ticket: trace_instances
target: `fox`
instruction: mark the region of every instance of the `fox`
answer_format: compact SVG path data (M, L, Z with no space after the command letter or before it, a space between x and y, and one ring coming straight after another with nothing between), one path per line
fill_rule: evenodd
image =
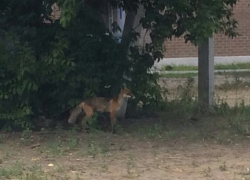
M113 98L99 97L90 98L83 101L74 109L73 110L68 120L68 123L73 124L74 124L77 118L82 111L84 111L86 115L84 119L87 119L87 121L93 116L94 112L94 111L103 112L108 112L110 117L112 132L114 135L114 127L116 123L116 114L120 109L125 102L129 99L134 99L135 97L133 93L132 93L130 89L125 87L126 88L121 88L120 92L118 96Z

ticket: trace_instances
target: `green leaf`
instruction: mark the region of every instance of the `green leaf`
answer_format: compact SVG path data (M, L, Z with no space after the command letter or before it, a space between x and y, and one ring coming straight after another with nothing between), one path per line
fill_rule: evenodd
M17 87L17 92L20 96L23 92L22 89L19 87Z
M38 90L38 86L34 83L32 83L33 87L33 90L37 91Z

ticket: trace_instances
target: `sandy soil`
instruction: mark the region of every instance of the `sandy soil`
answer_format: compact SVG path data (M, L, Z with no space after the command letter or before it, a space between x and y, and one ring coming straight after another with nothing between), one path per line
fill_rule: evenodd
M132 179L141 180L149 180L153 179L160 180L171 180L175 179L192 180L196 179L205 180L210 179L223 180L237 180L250 179L250 165L249 152L250 143L246 141L237 143L233 142L226 144L221 144L215 141L203 141L191 142L181 138L169 140L164 139L140 138L129 135L112 135L108 133L103 133L95 135L83 134L77 133L77 138L67 135L53 134L44 136L32 133L29 137L24 138L21 134L2 134L0 149L0 180L12 179L33 180L46 180L50 179L61 180L91 179L100 180ZM75 142L78 141L77 145L71 142Z

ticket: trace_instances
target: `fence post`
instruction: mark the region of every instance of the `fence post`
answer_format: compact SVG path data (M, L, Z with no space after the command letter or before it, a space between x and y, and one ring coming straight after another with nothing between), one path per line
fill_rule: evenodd
M204 106L209 107L213 106L214 104L214 39L213 37L208 39L203 43L203 44L198 47L198 97L199 103Z

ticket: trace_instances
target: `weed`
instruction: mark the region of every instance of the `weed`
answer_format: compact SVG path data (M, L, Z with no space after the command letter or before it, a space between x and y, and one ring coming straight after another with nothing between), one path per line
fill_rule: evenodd
M81 179L77 173L77 176L75 180L81 180Z
M160 137L161 131L162 133L163 126L159 124L154 124L154 126L148 129L147 132L147 137L151 138L155 138Z
M132 174L132 170L135 166L134 159L135 161L135 157L131 155L129 155L127 162L127 172L128 174Z
M227 169L226 163L224 161L223 165L220 165L219 168L221 171L226 171Z
M38 165L34 165L34 166L26 168L26 170L27 172L25 177L24 180L48 180L47 177L42 169L42 167Z
M67 139L67 145L66 145L70 151L71 150L76 149L79 145L79 139L77 138L71 138Z
M0 134L0 144L2 144L6 141L3 139L5 139L3 134Z
M30 141L31 143L31 138L32 130L31 130L28 128L27 128L24 130L23 131L21 135L21 139L19 140L21 140L23 145L29 145Z
M155 157L157 157L158 152L156 150L152 150L152 155Z
M250 82L247 80L239 76L242 74L239 72L234 72L232 75L233 79L229 80L229 78L226 74L225 76L225 80L226 79L224 83L219 85L215 86L216 89L227 91L233 90L235 91L236 89L236 91L240 89L245 89L245 88L250 86Z
M80 131L82 129L77 125L75 123L71 129L72 132L75 133Z
M132 174L132 170L134 167L134 163L132 161L128 161L127 164L127 172L128 174Z
M100 126L98 124L98 118L100 114L98 112L94 112L94 114L90 117L92 118L89 118L88 122L87 120L88 125L91 129L95 129L99 130L100 128Z
M88 155L91 156L95 157L102 152L101 148L93 141L91 142L90 142L88 151Z
M165 136L163 137L172 138L170 139L178 137L179 134L180 136L179 132L175 131L176 130L172 130L168 129L170 130L165 130L164 135Z
M25 176L24 180L48 180L47 176L46 178L45 175L39 175L35 172L33 172L29 174L26 174L26 178Z
M60 133L61 131L63 133L64 132L62 124L57 124L55 128L56 131Z
M171 113L166 114L164 114L168 116L164 118L169 118L169 116L173 118L184 119L184 118L192 116L194 112L198 113L199 111L198 107L198 102L194 97L194 91L193 93L194 85L194 79L192 78L188 78L188 79L184 85L177 88L177 92L174 98L176 99L169 102L166 102L166 109Z
M64 166L60 165L56 167L56 171L60 173L64 172L65 170Z
M122 151L123 151L127 148L125 148L125 144L123 143L122 142L119 146L119 150Z
M41 153L45 153L49 155L55 156L59 156L64 155L65 151L65 148L63 148L64 143L60 140L59 139L56 141L52 141L48 142L45 146L41 147L40 150Z
M136 158L132 155L129 155L128 159L127 160L126 166L127 174L126 173L125 177L130 178L135 178L139 176L137 168L135 162Z
M199 167L199 166L194 160L192 163L193 168L194 167Z
M154 123L154 124L141 127L142 126L138 126L136 132L136 134L134 134L135 136L138 132L138 134L145 135L146 135L147 138L162 138L162 137L164 133L164 128L163 124L159 123Z
M42 167L41 166L36 164L36 165L31 166L33 167L29 167L26 169L32 172L34 171L39 172L43 172L42 169Z
M16 163L16 164L10 167L2 167L0 170L0 177L3 176L1 177L9 178L13 176L19 176L23 175L23 167L20 163Z
M102 171L106 172L107 170L108 172L108 166L109 165L105 164L101 166Z
M69 168L71 171L76 171L77 170L75 166L74 165L70 165Z
M204 170L205 176L207 177L211 177L212 176L211 173L211 168L209 166L208 168Z

